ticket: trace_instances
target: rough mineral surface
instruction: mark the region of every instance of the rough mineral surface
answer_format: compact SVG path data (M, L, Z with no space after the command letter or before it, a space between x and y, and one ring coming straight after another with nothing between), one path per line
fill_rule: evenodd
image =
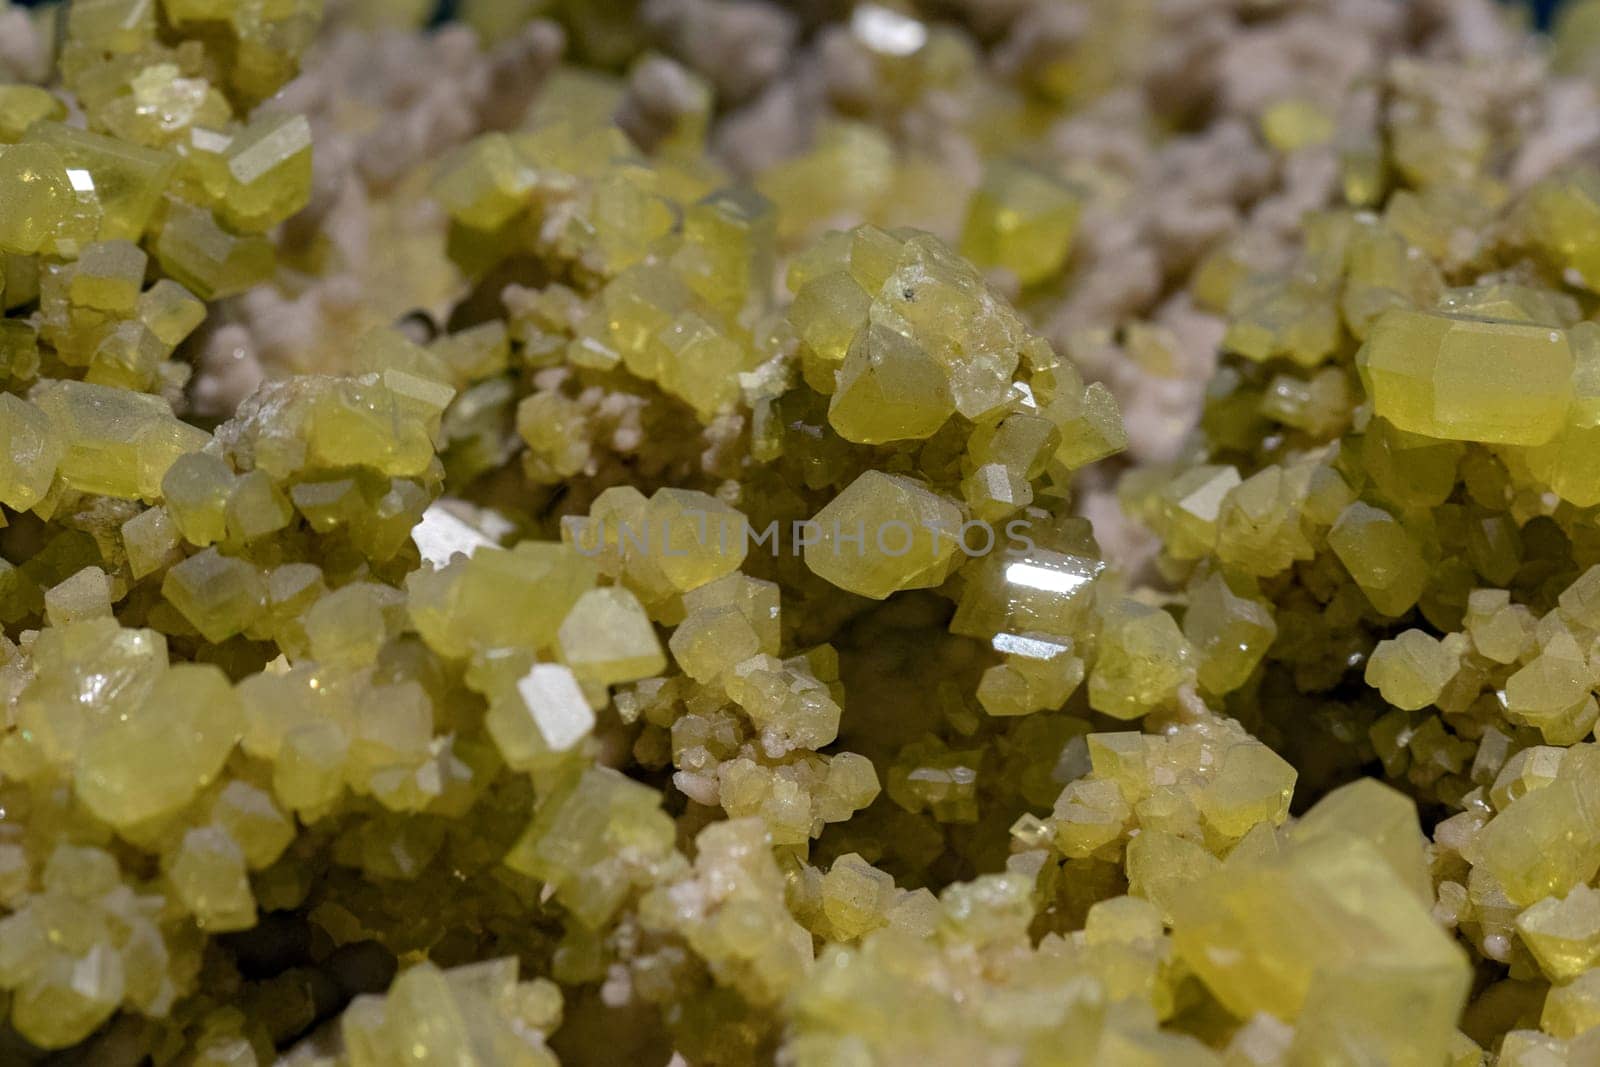
M67 0L0 18L0 1063L176 1067L544 1067L550 1065L1065 1067L1549 1067L1600 1062L1600 2L1573 0L1550 38L1486 0L984 0L794 5L754 0L464 0L444 27L417 0Z

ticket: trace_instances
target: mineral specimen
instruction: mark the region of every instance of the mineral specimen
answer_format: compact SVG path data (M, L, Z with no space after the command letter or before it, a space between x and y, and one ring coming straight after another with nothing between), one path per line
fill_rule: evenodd
M1600 324L1600 2L1575 0L1547 40L1484 1L950 0L939 4L469 0L433 29L421 0L73 0L34 14L0 4L0 1062L315 1067L550 1065L1535 1065L1600 1063Z

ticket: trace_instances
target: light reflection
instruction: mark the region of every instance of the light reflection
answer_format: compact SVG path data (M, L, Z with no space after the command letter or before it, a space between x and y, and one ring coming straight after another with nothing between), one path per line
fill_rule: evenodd
M79 168L68 168L66 172L70 183L76 193L95 192L95 184L91 174L88 170Z
M112 684L112 680L107 673L95 672L83 676L79 686L79 702L87 704L99 704L106 695Z
M1005 568L1004 577L1007 582L1033 589L1070 595L1092 580L1092 576L1082 573L1042 566L1035 563L1019 561L1010 563Z
M424 561L442 568L457 554L470 556L479 549L497 547L494 541L474 527L435 503L424 511L421 521L412 529L412 539Z
M914 54L926 44L928 33L922 22L901 13L876 4L864 4L854 10L851 21L852 31L866 47L883 54L902 57Z
M1063 643L1009 633L1000 633L995 636L992 643L994 650L1003 654L1016 655L1034 659L1047 660L1057 655L1068 646Z

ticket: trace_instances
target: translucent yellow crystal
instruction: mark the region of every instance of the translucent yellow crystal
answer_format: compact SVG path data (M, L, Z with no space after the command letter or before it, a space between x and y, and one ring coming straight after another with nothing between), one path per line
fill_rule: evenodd
M483 230L494 230L505 224L529 202L536 185L536 174L530 163L525 160L509 138L502 134L492 134L477 140L444 165L432 191L454 218L466 225Z
M759 654L776 655L779 649L779 592L775 584L731 574L684 595L685 618L675 629L668 643L674 660L685 673L700 682L711 683L732 667Z
M554 664L537 664L507 693L492 701L484 722L508 765L520 769L536 766L540 758L570 750L593 731L596 719L570 667Z
M558 627L581 595L596 583L596 567L566 545L543 542L523 542L511 550L483 549L434 571L420 570L407 577L408 613L423 639L443 655L464 658L473 651L500 648L540 649L553 645Z
M787 314L805 347L809 381L822 392L831 392L834 387L833 378L860 330L866 326L872 302L871 296L848 270L838 269L807 280L798 288Z
M167 404L159 398L116 388L58 379L43 385L32 393L33 401L46 415L63 448L58 474L66 484L81 491L151 501L160 497L162 479L179 456L199 450L210 439L210 435L175 418Z
M735 316L752 300L759 309L768 304L776 253L777 214L772 203L749 187L722 189L689 206L684 219L684 248L679 254L679 263L691 288L708 303Z
M27 511L40 501L49 490L65 450L65 442L48 416L36 406L11 394L0 394L0 478L0 502L16 511Z
M1190 589L1188 608L1184 614L1182 629L1184 636L1198 656L1197 680L1206 691L1218 694L1231 692L1245 685L1277 635L1276 622L1266 604L1240 583L1239 591L1222 575L1216 574Z
M159 263L173 278L207 300L235 295L268 278L275 264L271 244L259 236L239 236L224 229L209 210L169 197L166 212L154 250Z
M1069 186L1042 171L1017 162L1005 161L991 164L969 205L960 247L961 253L983 268L1001 267L1013 273L1024 286L1043 282L1062 268L1070 250L1080 210L1079 198Z
M92 737L79 758L75 774L75 789L82 802L109 824L120 827L132 826L176 811L189 801L219 773L242 730L242 709L222 672L211 666L180 664L159 677L136 714L107 724Z
M1292 827L1288 839L1298 842L1340 834L1351 834L1364 838L1377 849L1397 877L1423 905L1432 906L1434 893L1428 868L1427 843L1419 825L1415 803L1403 793L1374 779L1361 779L1328 793Z
M1303 1019L1309 1033L1303 1037L1315 1054L1328 1055L1341 1048L1354 1048L1388 1062L1426 1064L1444 1055L1471 978L1464 954L1432 923L1424 907L1371 844L1352 833L1336 833L1292 846L1272 861L1229 867L1206 876L1175 909L1174 948L1230 1011L1242 1018L1263 1010L1285 1020ZM1405 1025L1394 1030L1382 1020L1395 996L1404 996Z
M53 121L41 121L30 126L23 144L44 146L56 152L67 167L74 191L82 198L91 195L97 214L94 220L99 232L92 229L86 238L139 240L154 215L178 160L170 153L144 147Z
M182 536L171 516L163 507L152 507L142 511L122 524L120 532L133 577L138 579L179 561Z
M817 575L850 592L879 599L901 590L940 585L957 559L963 518L958 506L912 479L868 470L811 519L815 541L805 544L805 564Z
M14 143L21 139L31 125L40 120L60 120L66 117L66 107L56 96L37 86L16 84L0 86L0 141Z
M1286 819L1297 775L1295 769L1269 747L1252 740L1228 747L1212 780L1199 795L1197 805L1207 827L1223 838L1240 838L1258 824L1279 825Z
M32 254L53 246L56 233L67 225L73 212L76 195L66 164L57 152L43 145L27 144L0 148L0 201L5 222L0 225L0 250L15 253Z
M1289 152L1324 143L1331 139L1336 131L1334 119L1312 101L1292 97L1272 103L1261 115L1262 132L1269 144L1280 151Z
M1193 653L1174 619L1166 612L1126 599L1106 614L1099 655L1089 677L1089 702L1094 709L1122 720L1137 718L1163 703L1176 699L1179 688L1194 679Z
M1361 502L1351 504L1341 513L1329 534L1329 545L1375 608L1386 615L1397 616L1408 610L1420 595L1426 576L1426 568L1415 542L1396 519L1386 511Z
M1592 289L1600 280L1600 263L1595 260L1594 235L1600 234L1600 175L1589 169L1576 169L1551 178L1537 186L1530 194L1527 211L1531 239L1540 249L1563 269L1571 269Z
M208 640L221 641L246 629L260 617L266 606L267 587L258 567L245 560L220 554L215 548L209 548L168 570L162 584L162 595Z
M870 326L858 333L839 368L828 412L829 423L845 440L871 444L930 437L955 412L945 370L910 338L884 327Z
M1600 1023L1600 974L1589 972L1579 975L1572 981L1552 988L1546 1000L1540 1019L1541 1028L1555 1038L1576 1038Z
M86 567L47 590L44 595L45 616L52 626L60 626L83 619L110 617L112 613L112 588L109 578L100 567Z
M303 115L260 114L230 138L224 157L230 182L221 201L224 222L244 232L262 232L303 208L310 195L312 175L311 128Z
M186 541L198 547L205 547L223 540L227 533L227 505L239 479L225 461L209 453L197 452L178 457L162 480L163 503Z
M218 932L241 929L254 925L256 917L255 901L248 882L243 854L230 836L222 828L206 827L189 830L165 871L178 899L193 915L202 928Z
M1375 412L1402 429L1432 437L1507 444L1540 445L1550 440L1561 428L1573 395L1573 354L1565 332L1547 326L1398 310L1387 313L1376 322L1358 361Z
M593 767L585 770L577 781L542 803L531 825L504 860L509 867L550 884L556 900L568 908L579 921L591 927L604 923L622 903L637 877L648 875L648 865L664 856L672 848L673 823L659 808L660 794L612 769Z
M833 927L837 940L851 940L887 923L887 909L893 901L894 885L892 877L868 864L858 855L851 853L837 858L822 882L823 909Z
M1208 466L1195 467L1173 479L1162 492L1161 519L1167 541L1167 551L1177 559L1201 558L1216 547L1217 523L1224 497L1241 481L1238 471L1232 467Z
M1590 880L1600 865L1600 835L1584 794L1586 769L1593 766L1592 760L1578 760L1570 752L1555 780L1516 799L1488 823L1471 843L1471 859L1494 877L1511 903L1529 906L1548 896L1563 896L1574 887Z
M603 686L645 678L659 673L666 667L666 658L652 624L636 597L626 589L615 587L588 590L580 596L562 621L557 634L557 644L563 661L583 680Z
M102 311L124 313L132 311L137 303L143 283L148 257L137 245L127 241L94 242L84 247L78 259L70 284L70 295L74 304Z
M837 654L827 645L784 661L762 653L736 664L722 680L730 698L742 707L759 732L763 750L775 759L795 749L819 750L837 738L840 719Z
M1586 885L1578 885L1563 897L1548 896L1523 911L1516 918L1517 932L1523 942L1533 954L1543 972L1554 982L1565 982L1579 977L1591 969L1600 957L1600 892Z
M1411 629L1403 632L1393 639L1379 642L1366 665L1365 678L1368 684L1374 686L1388 703L1407 710L1419 709L1433 703L1456 673L1463 644L1460 640L1442 642L1419 630Z
M1580 740L1590 731L1600 713L1590 692L1593 676L1582 652L1569 634L1560 631L1551 638L1537 656L1506 680L1502 701L1508 718L1537 728L1551 744L1568 745Z
M987 669L980 680L976 694L979 702L989 714L1001 716L1026 714L1063 705L1083 679L1085 668L1070 639L1025 633L996 635L993 643L995 650L1005 655L1006 662Z

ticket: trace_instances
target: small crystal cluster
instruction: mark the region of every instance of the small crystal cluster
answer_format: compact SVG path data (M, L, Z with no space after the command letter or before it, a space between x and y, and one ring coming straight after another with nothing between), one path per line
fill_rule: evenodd
M462 24L424 33L420 3L296 0L71 0L52 15L0 14L0 482L0 1062L315 1067L667 1064L1582 1065L1600 1056L1600 326L1600 3L1576 3L1552 45L1517 30L1485 0L1159 0L857 5L839 18L746 0L462 3Z

